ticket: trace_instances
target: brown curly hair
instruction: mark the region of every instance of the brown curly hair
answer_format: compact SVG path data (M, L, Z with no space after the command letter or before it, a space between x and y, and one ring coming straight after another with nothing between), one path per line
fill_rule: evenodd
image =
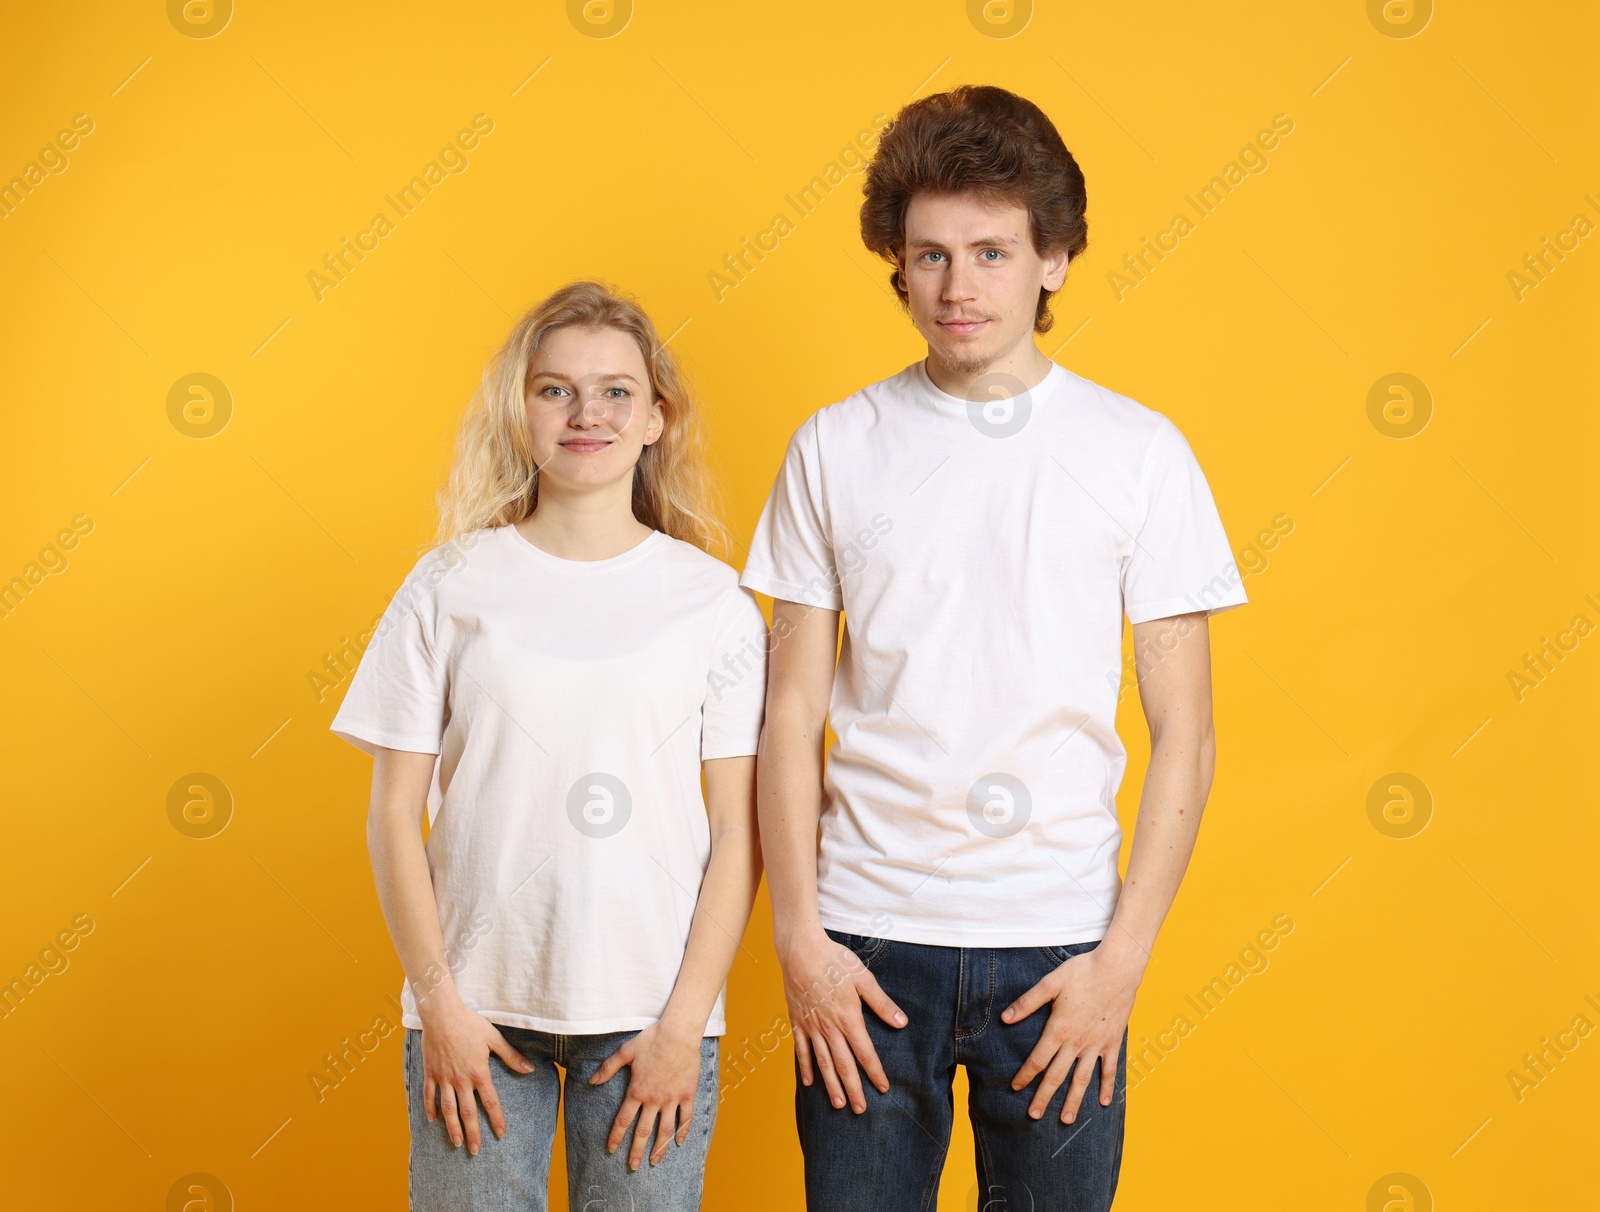
M915 192L972 193L987 201L1018 203L1028 209L1033 247L1041 255L1064 249L1071 260L1081 254L1087 243L1085 182L1080 168L1051 121L1036 104L997 86L964 85L907 104L884 131L867 171L860 217L861 236L867 248L894 264L904 247L904 215ZM1047 333L1053 322L1049 307L1051 292L1041 288L1033 330ZM909 303L896 268L889 281L903 304Z

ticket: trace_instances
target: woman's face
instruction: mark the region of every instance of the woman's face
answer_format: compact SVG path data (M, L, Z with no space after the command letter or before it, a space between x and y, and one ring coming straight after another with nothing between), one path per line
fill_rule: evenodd
M629 480L644 446L655 443L664 428L663 402L654 398L643 356L632 336L618 330L565 326L547 334L529 367L525 404L533 452L542 484L586 492Z

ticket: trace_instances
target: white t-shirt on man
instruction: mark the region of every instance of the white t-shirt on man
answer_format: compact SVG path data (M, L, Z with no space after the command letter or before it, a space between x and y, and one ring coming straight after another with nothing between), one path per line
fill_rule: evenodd
M544 552L509 525L472 532L423 556L392 601L331 725L331 731L371 754L377 746L436 754L439 797L426 848L448 961L465 1004L498 1024L572 1035L643 1029L659 1019L677 978L711 845L701 785L701 760L756 754L764 704L767 627L759 607L729 565L658 530L623 554L596 561L572 561ZM421 1028L410 980L401 993L404 1025ZM724 988L710 1015L704 1034L724 1034Z
M974 404L936 388L921 361L812 415L795 432L756 531L740 583L772 597L845 612L845 637L832 692L829 718L837 737L826 764L818 868L818 901L822 925L845 932L934 945L1000 947L1091 941L1104 936L1120 891L1117 794L1127 759L1113 722L1120 690L1122 624L1242 605L1248 600L1208 485L1184 436L1166 417L1054 364L1041 384L1013 399Z

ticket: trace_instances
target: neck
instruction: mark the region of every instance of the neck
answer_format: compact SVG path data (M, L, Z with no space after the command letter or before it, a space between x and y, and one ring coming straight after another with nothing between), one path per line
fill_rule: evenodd
M652 533L652 529L638 520L633 513L631 476L616 485L608 485L603 489L576 493L542 481L535 511L516 525L521 534L539 548L559 558L578 561L592 561L610 558L632 549Z
M973 398L974 389L981 389L982 398L1004 397L1014 393L1006 387L1010 379L1020 383L1020 390L1030 390L1044 380L1053 363L1039 351L1031 335L985 365L979 366L968 363L949 364L930 344L924 366L930 379L942 392L962 398Z

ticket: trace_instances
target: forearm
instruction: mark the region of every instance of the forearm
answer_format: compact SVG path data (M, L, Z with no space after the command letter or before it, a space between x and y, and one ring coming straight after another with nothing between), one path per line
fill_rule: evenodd
M821 931L817 907L816 835L820 816L823 763L823 725L799 717L798 713L781 713L775 718L769 716L764 733L757 780L761 840L773 913L774 939L780 955L785 952L789 940L812 930Z
M1153 737L1150 762L1142 791L1127 874L1104 944L1108 954L1140 970L1148 963L1159 930L1174 901L1194 847L1214 768L1214 742L1208 725L1169 729Z
M446 957L434 889L420 830L420 810L413 811L407 802L417 788L402 786L408 772L375 771L374 800L367 823L368 846L379 900L394 946L418 1004L419 1013L457 997Z
M660 1022L663 1030L688 1038L702 1037L719 993L727 979L749 919L761 873L760 843L751 828L728 829L714 840L711 856L702 882L682 965Z

